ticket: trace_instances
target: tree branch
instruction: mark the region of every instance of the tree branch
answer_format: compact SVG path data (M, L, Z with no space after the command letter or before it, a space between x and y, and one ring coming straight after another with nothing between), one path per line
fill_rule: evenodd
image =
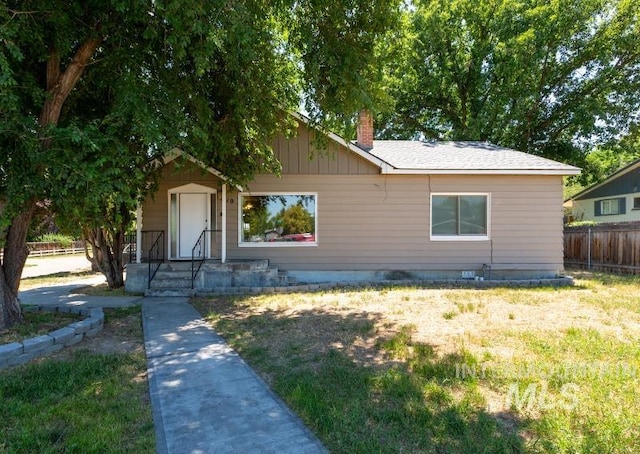
M60 58L56 49L51 50L47 64L47 88L48 96L44 103L40 119L40 126L57 125L62 107L68 96L77 83L83 72L86 66L90 61L100 43L102 42L102 37L95 37L86 39L75 53L69 65L63 73L60 73Z

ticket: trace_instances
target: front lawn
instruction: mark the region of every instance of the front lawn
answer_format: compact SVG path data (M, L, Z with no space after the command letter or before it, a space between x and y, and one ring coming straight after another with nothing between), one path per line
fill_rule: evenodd
M155 434L148 391L146 359L142 348L141 307L121 309L105 309L105 330L95 337L30 364L0 371L0 453L112 453L129 452L142 453L155 451Z
M640 452L640 344L640 278L581 274L574 288L501 288L488 290L421 288L378 288L358 290L199 299L194 303L212 324L264 378L333 452Z

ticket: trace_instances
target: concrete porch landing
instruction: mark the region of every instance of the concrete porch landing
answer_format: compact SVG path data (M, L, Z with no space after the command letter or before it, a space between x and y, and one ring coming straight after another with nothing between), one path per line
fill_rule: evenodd
M213 260L207 260L202 265L194 280L192 282L192 261L173 261L162 263L148 287L149 263L133 264L127 265L127 271L126 288L127 292L143 293L147 296L168 297L189 297L197 294L214 293L222 289L268 287L287 285L285 274L279 273L278 269L270 266L267 260L237 261L223 263Z

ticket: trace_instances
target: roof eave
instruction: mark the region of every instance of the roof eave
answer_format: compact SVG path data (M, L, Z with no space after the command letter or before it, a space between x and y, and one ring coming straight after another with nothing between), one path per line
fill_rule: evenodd
M620 169L612 174L600 183L593 185L585 189L566 200L576 200L579 198L584 198L583 196L593 191L638 168L640 168L640 159L635 161Z
M563 176L576 175L580 174L580 169L575 168L573 169L408 169L394 168L390 167L381 173L387 174L424 175L510 175L554 175Z

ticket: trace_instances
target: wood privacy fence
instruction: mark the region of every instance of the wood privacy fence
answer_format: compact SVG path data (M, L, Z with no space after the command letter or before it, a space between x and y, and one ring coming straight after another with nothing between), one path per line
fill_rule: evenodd
M564 234L564 261L567 268L573 267L624 274L640 274L640 223L632 223L608 224L600 224L592 226L570 227L565 227Z

